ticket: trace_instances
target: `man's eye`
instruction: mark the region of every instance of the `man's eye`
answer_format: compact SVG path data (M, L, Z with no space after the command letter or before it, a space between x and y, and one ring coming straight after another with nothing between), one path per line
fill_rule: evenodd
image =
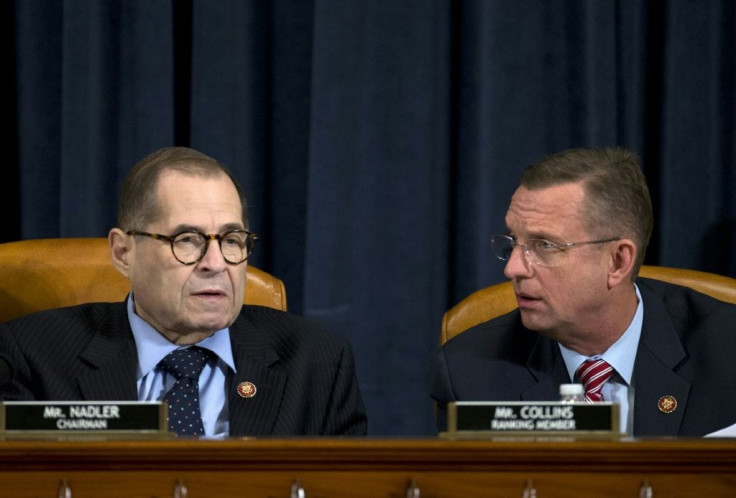
M235 247L243 247L244 245L244 241L240 238L236 236L230 236L223 239L223 242L227 245Z
M540 239L536 241L534 245L536 249L546 251L554 251L559 249L559 246L547 240L541 239Z
M200 243L199 241L199 237L195 235L184 235L177 237L177 238L175 242L180 245L196 245Z

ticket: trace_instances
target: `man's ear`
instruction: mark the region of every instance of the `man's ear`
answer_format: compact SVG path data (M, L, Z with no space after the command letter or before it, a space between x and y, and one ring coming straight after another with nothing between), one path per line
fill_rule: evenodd
M610 253L609 272L608 276L609 282L609 287L612 288L621 283L627 283L631 282L631 275L634 270L635 263L638 251L635 243L629 239L622 239L615 242Z
M121 274L128 279L135 256L135 250L133 238L124 233L120 228L112 228L108 235L108 240L111 252L112 263Z

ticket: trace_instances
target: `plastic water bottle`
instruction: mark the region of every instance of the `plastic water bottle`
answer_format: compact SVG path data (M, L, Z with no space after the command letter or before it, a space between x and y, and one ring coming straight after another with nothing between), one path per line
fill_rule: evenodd
M580 403L585 402L584 391L583 385L578 383L579 384L561 384L559 389L560 397L560 401L563 403Z

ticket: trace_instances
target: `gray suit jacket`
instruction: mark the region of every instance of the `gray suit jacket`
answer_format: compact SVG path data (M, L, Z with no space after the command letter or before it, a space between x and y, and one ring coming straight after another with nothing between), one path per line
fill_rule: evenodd
M362 435L366 433L366 415L356 379L353 354L348 342L325 332L298 316L260 306L244 306L240 315L230 328L232 348L238 374L230 374L227 387L231 436L260 435L282 436L303 435ZM137 400L136 381L137 354L124 303L96 303L35 313L0 325L0 355L11 366L12 379L0 380L0 400ZM248 380L257 386L257 394L250 399L237 395L236 385Z
M644 304L644 316L641 337L635 360L632 382L634 389L634 435L702 436L736 422L736 306L716 300L687 288L647 279L638 279L638 284ZM438 402L438 430L446 429L446 403L453 401L557 401L559 397L559 384L571 382L557 343L523 327L518 309L506 315L479 325L449 340L435 355L431 396ZM665 395L673 396L679 405L672 413L666 414L658 410L658 400Z

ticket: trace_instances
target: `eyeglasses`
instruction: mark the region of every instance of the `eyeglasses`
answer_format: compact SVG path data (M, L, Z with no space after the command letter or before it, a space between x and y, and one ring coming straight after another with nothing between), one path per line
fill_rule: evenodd
M562 263L562 257L567 249L580 246L594 244L600 244L620 240L620 238L611 238L599 240L565 243L557 243L544 239L528 239L525 244L518 243L514 237L503 235L494 235L491 239L491 246L494 254L499 260L508 261L511 257L514 247L519 246L522 250L528 261L544 267L556 267Z
M134 230L128 230L126 234L136 236L145 236L164 241L169 242L174 257L181 263L185 265L192 265L200 261L205 255L210 241L217 240L224 259L228 264L235 265L242 263L249 257L258 239L258 235L245 230L233 230L218 234L206 234L193 230L184 231L171 236Z

